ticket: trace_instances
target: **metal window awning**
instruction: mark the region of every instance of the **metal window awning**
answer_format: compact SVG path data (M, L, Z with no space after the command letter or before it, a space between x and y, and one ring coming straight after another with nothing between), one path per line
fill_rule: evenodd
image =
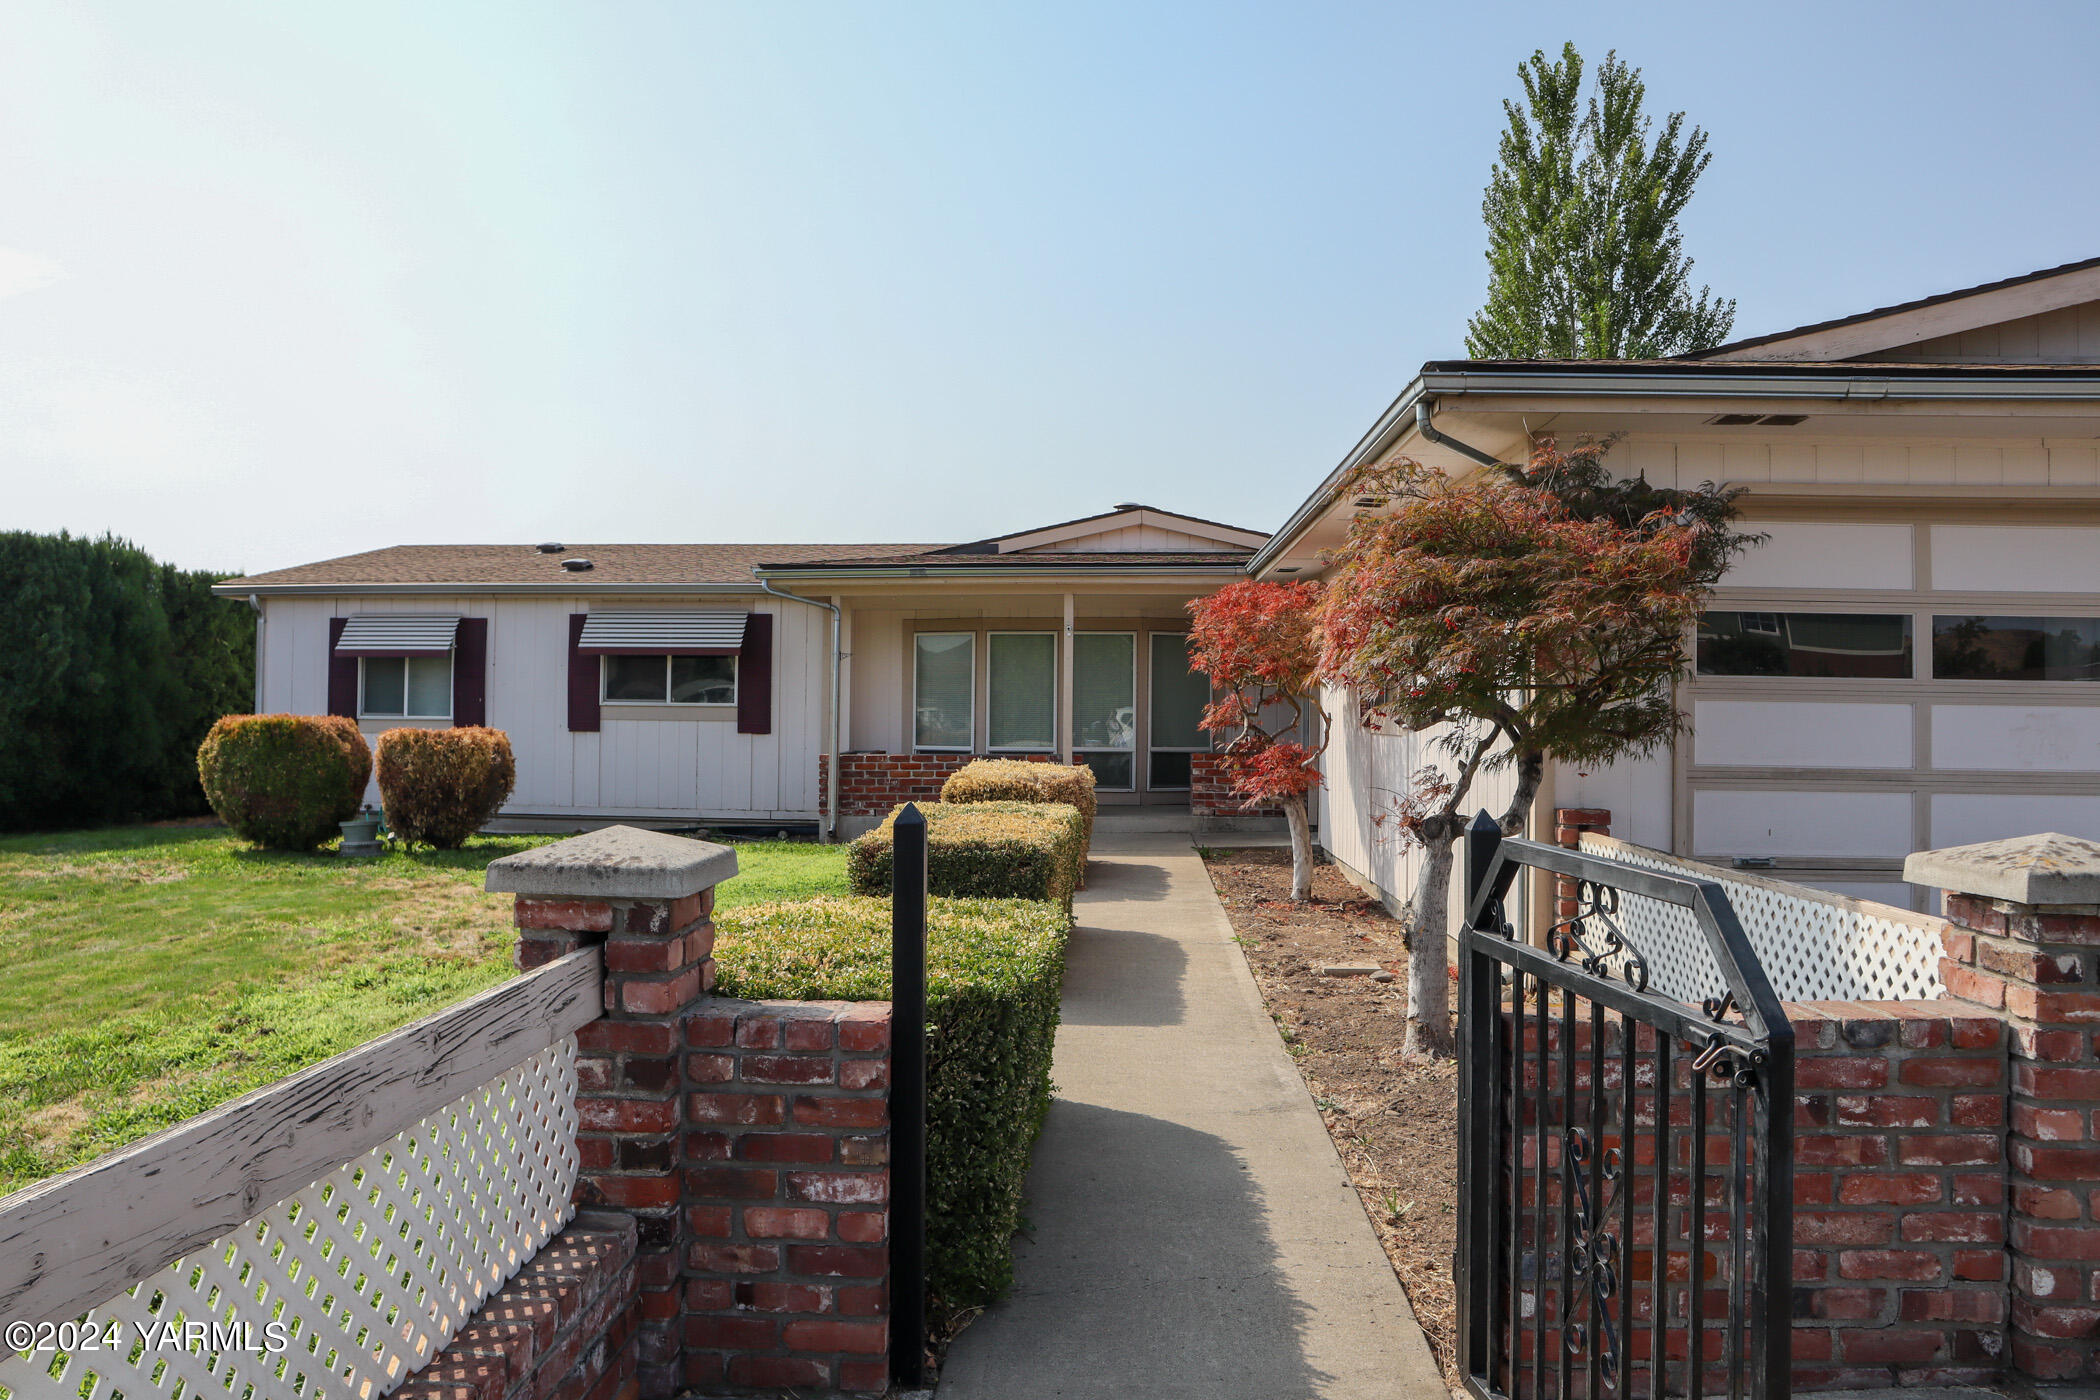
M346 620L335 646L335 654L347 657L389 657L443 655L451 651L461 618L454 616L382 615L352 616Z
M580 653L595 655L736 655L742 647L747 613L740 611L594 611L587 615L577 648Z

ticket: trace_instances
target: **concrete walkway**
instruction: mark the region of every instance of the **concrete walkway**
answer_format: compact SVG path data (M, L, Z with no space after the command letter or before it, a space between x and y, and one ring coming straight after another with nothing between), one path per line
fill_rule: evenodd
M1071 949L1054 1070L1058 1094L1035 1154L1013 1294L973 1323L949 1352L939 1400L1371 1400L1441 1400L1448 1395L1410 1308L1266 1010L1188 836L1131 832L1099 836Z

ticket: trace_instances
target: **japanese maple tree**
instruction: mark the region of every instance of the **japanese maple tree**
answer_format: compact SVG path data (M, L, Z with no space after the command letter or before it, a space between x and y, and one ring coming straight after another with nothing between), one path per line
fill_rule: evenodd
M1291 899L1310 899L1312 860L1307 795L1321 782L1316 764L1325 742L1325 717L1315 701L1322 644L1316 614L1323 589L1318 582L1281 583L1253 581L1238 582L1191 603L1190 665L1210 678L1217 695L1202 717L1202 727L1222 737L1221 768L1248 808L1266 805L1282 806L1289 825L1293 863ZM1313 719L1321 740L1317 746L1305 744L1308 719Z
M1454 844L1464 829L1473 781L1486 769L1514 768L1513 791L1498 820L1506 835L1520 833L1549 759L1593 765L1654 751L1681 726L1670 685L1686 668L1684 637L1732 555L1757 538L1732 531L1733 494L1710 485L1686 492L1617 479L1603 464L1609 443L1585 442L1567 452L1543 440L1527 466L1492 469L1456 481L1411 461L1380 465L1358 473L1343 490L1385 500L1385 509L1356 514L1334 559L1321 607L1321 674L1352 689L1363 721L1428 732L1449 763L1417 772L1392 814L1425 854L1409 914L1408 1051L1449 1053L1447 927Z

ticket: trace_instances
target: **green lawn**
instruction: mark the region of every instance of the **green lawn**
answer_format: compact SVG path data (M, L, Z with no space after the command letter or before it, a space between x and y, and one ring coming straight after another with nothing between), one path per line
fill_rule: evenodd
M0 840L0 1038L0 1194L83 1161L473 994L512 975L510 898L481 891L482 867L496 858L558 837L480 837L458 852L399 853L361 862L253 851L216 827L133 827ZM742 873L717 891L722 907L846 891L843 848L764 841L736 843Z

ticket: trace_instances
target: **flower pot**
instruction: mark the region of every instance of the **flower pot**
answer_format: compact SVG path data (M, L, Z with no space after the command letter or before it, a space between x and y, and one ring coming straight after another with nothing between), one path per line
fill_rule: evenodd
M376 836L380 815L368 809L340 823L342 838L338 853L342 857L368 857L380 855L383 849Z

